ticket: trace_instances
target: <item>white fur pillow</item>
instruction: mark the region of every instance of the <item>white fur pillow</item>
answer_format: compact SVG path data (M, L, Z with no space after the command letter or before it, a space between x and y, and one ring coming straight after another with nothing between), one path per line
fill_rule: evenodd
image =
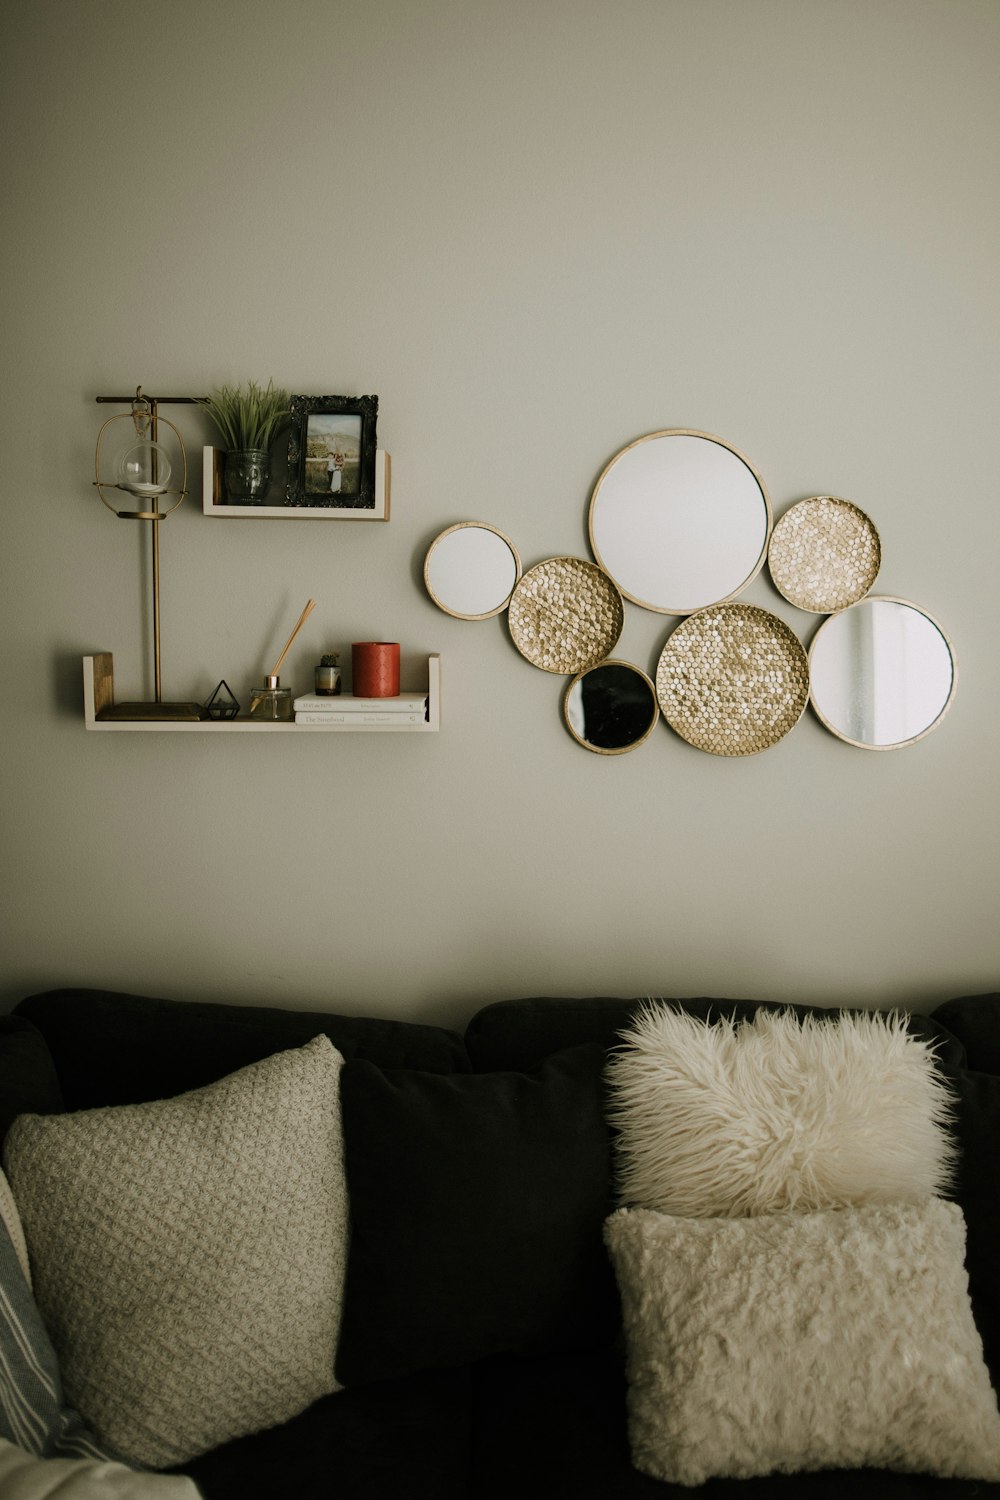
M6 1165L28 1242L37 1299L58 1355L67 1395L102 1441L130 1460L155 1468L177 1465L232 1438L283 1422L335 1388L333 1369L346 1264L348 1212L339 1101L341 1055L324 1035L302 1047L277 1054L205 1087L171 1099L50 1116L20 1115L6 1138Z
M1000 1481L1000 1418L971 1310L963 1261L966 1228L958 1205L930 1198L922 1204L881 1204L809 1214L781 1214L742 1219L682 1219L646 1211L618 1210L604 1228L622 1294L629 1377L629 1435L634 1466L657 1479L695 1486L714 1476L741 1478L769 1473L869 1466L952 1477Z
M948 1127L952 1097L934 1065L932 1045L907 1031L903 1015L856 1012L799 1020L793 1012L761 1010L742 1024L725 1017L711 1024L667 1006L650 1006L635 1020L609 1065L610 1117L620 1131L617 1153L620 1202L684 1216L735 1216L791 1209L808 1210L898 1199L917 1200L947 1188L956 1155Z

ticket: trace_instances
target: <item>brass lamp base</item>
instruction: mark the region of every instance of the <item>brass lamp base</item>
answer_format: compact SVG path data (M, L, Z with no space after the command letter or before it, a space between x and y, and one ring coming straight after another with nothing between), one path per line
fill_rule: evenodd
M209 718L208 712L202 705L192 702L152 702L148 703L132 702L125 702L112 705L98 713L96 717L100 720L165 721L186 721L203 720Z

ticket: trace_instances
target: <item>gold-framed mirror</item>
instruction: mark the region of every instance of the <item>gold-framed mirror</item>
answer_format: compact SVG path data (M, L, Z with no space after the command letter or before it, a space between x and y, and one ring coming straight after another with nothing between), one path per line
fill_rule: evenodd
M765 562L772 521L771 503L762 480L745 456L720 438L692 429L667 429L641 437L616 454L600 475L592 495L589 513L590 544L595 558L616 583L623 596L641 607L664 614L687 615L734 597L752 581Z
M619 755L635 749L647 740L660 716L654 684L648 676L632 663L617 659L606 659L578 674L569 684L563 697L563 716L570 734L584 748L602 755Z
M892 596L870 596L827 619L817 631L810 648L810 700L817 718L833 735L858 748L884 750L899 748L923 738L939 725L954 699L957 667L952 647L941 625L928 612L912 602Z
M513 541L497 527L480 521L465 521L448 527L435 538L427 552L424 564L424 580L427 591L434 603L446 613L463 620L482 620L499 614L508 606L511 594L521 575L521 561Z

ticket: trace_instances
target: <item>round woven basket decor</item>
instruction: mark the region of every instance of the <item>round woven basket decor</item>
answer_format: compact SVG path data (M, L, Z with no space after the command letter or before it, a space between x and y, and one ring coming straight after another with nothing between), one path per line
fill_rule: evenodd
M609 656L620 635L624 624L624 607L621 595L610 577L595 564L573 557L558 557L541 562L523 575L513 590L508 609L508 625L514 645L530 664L555 674L577 674Z
M680 736L697 748L716 755L736 757L757 753L777 743L795 726L805 709L809 690L808 660L804 647L786 623L762 608L742 603L724 603L707 608L687 618L670 634L659 659L656 675L657 696L664 718Z
M850 501L832 496L818 496L795 503L781 518L772 532L768 553L769 572L776 588L789 602L808 612L835 613L856 603L868 593L878 573L881 559L880 537L869 517Z

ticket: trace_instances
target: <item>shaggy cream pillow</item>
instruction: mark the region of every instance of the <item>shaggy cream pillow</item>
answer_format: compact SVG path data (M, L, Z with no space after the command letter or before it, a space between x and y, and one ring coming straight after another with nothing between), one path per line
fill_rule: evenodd
M133 1461L156 1468L179 1464L232 1438L283 1422L332 1389L347 1245L347 1209L339 1105L340 1055L324 1035L301 1048L282 1052L204 1088L168 1100L54 1116L21 1115L6 1140L6 1165L31 1254L36 1297L56 1348L67 1395L102 1440Z
M917 1200L946 1189L956 1156L948 1127L952 1097L934 1065L932 1045L908 1032L903 1015L856 1012L800 1020L790 1011L762 1011L739 1025L727 1017L710 1024L667 1006L649 1006L635 1020L609 1065L610 1118L620 1131L617 1153L619 1201L682 1216L735 1216L791 1209L807 1210L897 1199Z
M771 1473L868 1466L962 1478L1000 1481L1000 1418L970 1306L963 1261L965 1234L961 1209L942 1199L917 1204L884 1204L807 1214L782 1214L743 1219L683 1219L646 1211L621 1210L607 1221L605 1235L621 1288L629 1374L629 1435L634 1465L654 1478L696 1486L713 1476L740 1478Z

